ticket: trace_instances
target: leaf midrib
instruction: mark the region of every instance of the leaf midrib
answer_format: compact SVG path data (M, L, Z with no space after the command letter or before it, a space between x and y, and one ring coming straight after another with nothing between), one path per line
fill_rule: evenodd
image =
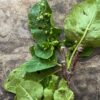
M24 87L20 85L19 84L20 89L21 87L22 89L27 95L29 99L30 100L34 100L31 96L27 91L28 90L24 89Z

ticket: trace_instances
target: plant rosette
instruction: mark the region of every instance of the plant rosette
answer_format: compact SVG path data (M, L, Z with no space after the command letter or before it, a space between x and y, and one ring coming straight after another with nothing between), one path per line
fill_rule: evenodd
M60 28L55 26L52 16L52 11L47 1L48 0L39 0L38 2L29 9L28 17L29 29L35 43L32 44L35 44L29 48L30 52L32 56L33 57L29 60L22 64L11 72L10 73L8 77L5 81L4 86L5 90L15 94L15 96L14 100L74 100L74 93L70 88L70 81L73 74L72 74L76 67L77 62L80 57L85 57L90 56L92 52L94 47L100 47L100 0L85 0L75 5L65 19L64 24L64 31Z

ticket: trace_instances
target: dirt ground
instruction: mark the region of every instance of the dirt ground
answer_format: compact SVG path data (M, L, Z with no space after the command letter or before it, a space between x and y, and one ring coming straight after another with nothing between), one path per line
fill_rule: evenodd
M0 100L13 100L13 94L7 93L2 87L4 81L10 71L16 66L17 66L26 60L30 58L30 55L28 50L29 48L32 44L32 40L30 34L28 30L27 21L27 16L28 8L37 1L35 0L0 0ZM75 93L75 99L78 100L100 100L100 57L100 48L99 48L95 50L93 56L83 61L83 60L78 63L76 72L75 73L71 83L71 87ZM59 26L63 27L63 22L66 14L68 14L68 11L71 9L72 5L76 4L79 0L48 0L53 11L54 15L55 23Z

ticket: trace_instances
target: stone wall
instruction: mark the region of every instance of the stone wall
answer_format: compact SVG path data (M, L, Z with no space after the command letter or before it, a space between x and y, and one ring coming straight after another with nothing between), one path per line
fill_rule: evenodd
M26 60L30 58L29 50L28 50L30 46L31 46L33 41L32 40L30 34L28 30L27 22L28 20L27 16L28 8L37 1L35 0L0 0L0 86L0 100L13 100L12 95L3 90L2 85L4 80L7 76L10 71L16 66L17 66ZM74 91L76 96L76 100L100 100L100 57L100 49L99 49L97 50L96 50L93 56L85 61L80 61L78 65L77 64L77 69L72 80L71 85L71 86ZM76 2L80 0L48 0L53 11L55 22L57 25L63 27L63 21L65 16L71 8L72 5L78 3Z

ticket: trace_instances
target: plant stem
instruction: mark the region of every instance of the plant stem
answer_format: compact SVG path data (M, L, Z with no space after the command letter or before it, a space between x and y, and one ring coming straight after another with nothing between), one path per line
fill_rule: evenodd
M74 57L75 57L73 61L73 62L72 66L71 71L74 71L76 67L76 65L78 61L80 53L79 50Z
M72 53L72 54L69 60L67 68L69 69L71 66L72 60L78 48L85 38L89 29L90 26L94 17L93 15L89 23L86 28L86 30L85 30L83 35L79 42L76 46L73 52Z

